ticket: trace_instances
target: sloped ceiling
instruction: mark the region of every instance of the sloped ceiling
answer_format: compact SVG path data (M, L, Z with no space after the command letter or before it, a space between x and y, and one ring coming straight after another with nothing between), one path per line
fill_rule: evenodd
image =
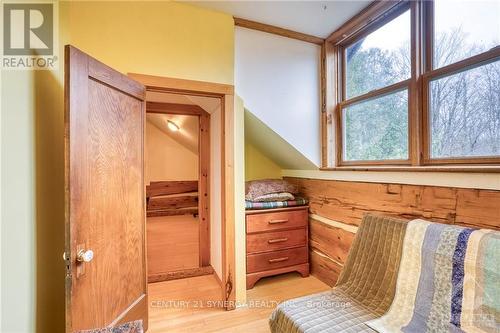
M318 169L316 165L302 154L289 143L260 120L248 110L245 108L245 139L253 145L282 168L283 169L313 170Z
M156 114L148 113L146 116L147 121L151 122L156 127L180 144L196 154L198 154L198 134L199 124L198 117L194 116L165 114ZM146 96L146 101L195 105L199 106L209 113L212 113L220 107L220 100L216 98L165 93L161 92L147 91ZM168 129L167 124L168 119L180 127L180 131L174 132Z
M161 114L157 114L148 113L145 118L161 131L195 154L198 154L198 117L194 116ZM179 126L180 130L176 132L171 131L167 126L167 121L170 120Z

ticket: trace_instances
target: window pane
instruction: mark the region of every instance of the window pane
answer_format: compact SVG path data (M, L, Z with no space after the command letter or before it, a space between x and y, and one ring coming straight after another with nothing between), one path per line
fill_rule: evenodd
M408 95L407 90L405 90L350 106L343 109L343 155L345 161L408 159Z
M488 50L498 45L500 41L500 1L494 0L464 1L435 0L434 47L434 68L438 68L459 61Z
M407 79L411 76L410 27L410 11L407 11L386 24L382 27L345 49L346 69L346 99L354 97Z
M458 157L490 156L500 156L500 60L496 62L432 81L430 85L430 114L431 136L431 157L435 158Z

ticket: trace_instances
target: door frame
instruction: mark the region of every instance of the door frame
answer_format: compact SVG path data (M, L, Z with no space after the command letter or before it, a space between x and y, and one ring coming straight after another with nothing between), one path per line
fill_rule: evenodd
M191 95L208 97L219 98L221 103L221 165L223 166L221 172L221 217L222 261L222 279L221 283L222 299L227 310L235 309L236 305L235 288L235 250L234 246L235 234L234 228L235 224L234 195L234 153L232 149L234 138L234 86L225 84L207 82L148 75L136 73L128 73L128 76L144 85L147 91L162 92L173 94Z
M211 129L210 125L211 121L209 113L197 105L181 104L167 105L171 103L153 102L146 101L146 117L148 113L153 114L180 115L190 116L198 118L198 203L199 229L199 269L210 267L210 247L211 243L210 234L211 223L210 215L211 211L210 206L210 183L211 179L210 174L210 133Z

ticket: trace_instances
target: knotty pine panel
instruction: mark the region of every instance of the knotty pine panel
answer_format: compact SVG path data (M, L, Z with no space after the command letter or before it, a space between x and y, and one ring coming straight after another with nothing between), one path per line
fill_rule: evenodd
M342 264L346 261L349 250L355 235L355 234L345 230L331 226L322 222L310 218L309 221L310 224L309 229L309 240L310 249L315 250Z
M331 287L335 286L343 266L338 263L334 261L330 258L319 253L311 249L309 253L310 259L310 273L317 278Z
M482 228L490 228L500 230L500 191L397 184L352 182L329 180L317 180L297 178L286 178L291 182L299 185L301 193L310 200L310 213L318 215L342 223L353 225L359 225L364 214L369 212L409 219L422 218L430 221ZM309 221L310 239L310 266L311 274L330 286L334 286L345 262L355 234L341 228L335 227L310 217Z
M302 194L310 200L310 212L336 221L352 225L359 225L364 213L374 213L408 219L420 218L435 222L500 230L500 191L416 185L376 183L355 182L296 178L285 178L289 181L298 185Z

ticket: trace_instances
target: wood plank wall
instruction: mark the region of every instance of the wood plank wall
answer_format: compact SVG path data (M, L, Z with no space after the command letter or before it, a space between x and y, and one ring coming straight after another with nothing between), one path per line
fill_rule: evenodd
M480 228L487 228L500 230L500 191L415 185L358 182L294 178L286 177L287 180L298 185L302 194L310 200L310 252L311 274L331 286L335 284L344 264L356 231L363 215L368 212L377 214L393 216L406 219L422 218L431 221Z

